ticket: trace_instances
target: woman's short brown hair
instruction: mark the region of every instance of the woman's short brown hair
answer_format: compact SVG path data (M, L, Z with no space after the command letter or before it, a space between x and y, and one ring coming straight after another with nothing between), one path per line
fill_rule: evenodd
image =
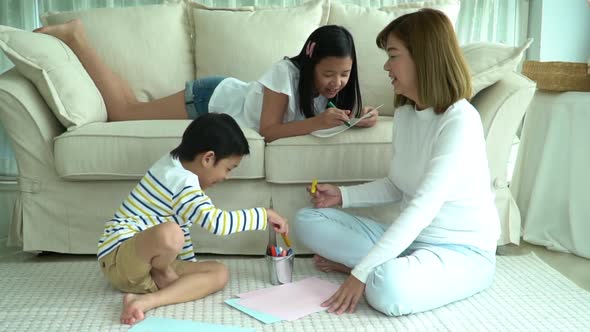
M393 35L403 42L415 64L418 84L418 96L421 103L434 108L436 113L442 113L455 102L463 98L470 99L472 93L472 89L470 72L458 43L454 29L452 24L446 15L440 11L432 9L422 9L422 10L400 16L385 27L378 35L376 39L377 46L382 49L386 49L388 36ZM402 95L396 95L394 103L396 107L407 104L415 104L415 102Z

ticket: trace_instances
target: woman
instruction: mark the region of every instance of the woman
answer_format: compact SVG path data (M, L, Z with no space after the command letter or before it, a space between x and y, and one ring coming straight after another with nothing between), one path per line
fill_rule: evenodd
M469 71L458 44L452 24L442 12L430 8L396 18L377 37L377 45L387 52L388 58L384 66L395 89L396 114L393 129L393 156L387 178L355 186L339 187L328 184L319 184L315 194L310 194L316 209L303 209L298 213L293 227L300 241L316 253L314 260L318 268L325 271L339 271L350 275L335 294L322 304L332 313L353 312L363 293L370 305L387 315L397 316L430 310L470 296L489 287L493 279L495 267L495 249L500 227L492 193L482 123L476 109L467 101L472 91ZM401 214L388 226L335 209L324 209L333 206L352 207L371 206L401 201Z

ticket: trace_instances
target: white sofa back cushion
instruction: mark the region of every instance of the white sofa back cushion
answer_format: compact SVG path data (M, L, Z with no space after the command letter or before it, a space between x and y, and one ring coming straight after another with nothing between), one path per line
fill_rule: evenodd
M307 38L316 28L326 24L329 10L329 0L313 0L296 7L278 8L267 8L213 9L197 5L193 5L192 13L194 22L194 34L196 73L198 77L222 75L234 77L246 81L256 80L269 69L272 64L280 60L285 56L293 56L298 54Z
M0 47L14 64L19 72L33 83L61 124L69 130L94 122L104 122L107 118L106 108L100 93L76 56L68 46L53 36L14 29L3 29L0 33Z
M383 64L387 58L385 52L377 47L375 41L378 33L397 17L409 13L417 11L422 8L432 8L440 10L448 16L454 25L457 21L460 8L460 0L432 0L379 8L370 8L353 5L347 5L336 2L331 3L330 13L328 24L334 24L343 26L349 30L353 36L356 48L361 91L364 104L373 106L384 105L379 112L384 115L393 115L393 93L389 78L383 68Z
M116 8L105 8L74 12L49 13L43 14L41 18L44 25L60 24L75 18L81 19L84 24L87 36L92 46L106 65L130 84L139 101L151 100L169 95L184 89L184 83L195 77L193 54L190 39L190 24L185 9L185 5L181 3L172 4Z
M462 47L466 61L468 62L472 74L473 96L482 90L498 81L505 76L507 72L515 71L522 60L524 53L532 43L534 39L530 38L521 46L515 47L499 43L478 42L469 44Z

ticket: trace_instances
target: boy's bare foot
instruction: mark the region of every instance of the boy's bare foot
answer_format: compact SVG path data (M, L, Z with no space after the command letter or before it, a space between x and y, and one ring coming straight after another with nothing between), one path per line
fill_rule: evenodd
M82 22L78 19L74 19L62 24L52 25L47 26L35 29L33 32L44 33L55 37L70 45L73 41L77 40L81 40L85 38L85 34Z
M146 298L144 298L150 294L141 295L137 294L128 293L123 296L123 309L120 320L122 324L132 325L144 319L145 316L144 313L152 308L149 306Z
M315 267L324 272L333 272L331 271L338 272L348 274L351 272L351 268L348 267L342 264L334 262L316 254L316 255L313 256L313 260Z
M150 272L152 278L160 290L168 286L179 278L179 277L175 270L170 266L164 271L151 268L153 269Z

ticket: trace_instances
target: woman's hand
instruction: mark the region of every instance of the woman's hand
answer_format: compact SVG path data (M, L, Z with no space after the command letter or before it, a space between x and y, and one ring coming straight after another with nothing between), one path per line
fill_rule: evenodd
M310 194L312 198L311 201L316 208L325 208L335 206L342 206L342 198L340 189L336 186L329 184L317 184L315 193L311 193L311 186L308 186L307 189Z
M319 114L315 117L320 124L321 128L330 128L335 127L341 125L350 120L349 116L351 112L350 110L341 110L333 107L327 109L323 112Z
M336 292L327 300L321 304L324 307L329 307L327 312L341 314L345 312L353 313L354 312L360 299L363 295L365 288L365 284L352 275L350 275Z
M373 107L369 106L364 106L362 112L361 117L365 115L370 112L370 116L360 121L355 125L358 127L372 127L377 123L378 115L378 110Z
M275 231L282 234L288 234L288 226L287 219L286 219L280 215L275 211L271 209L267 208L266 210L267 214L267 219L268 223L270 223Z

